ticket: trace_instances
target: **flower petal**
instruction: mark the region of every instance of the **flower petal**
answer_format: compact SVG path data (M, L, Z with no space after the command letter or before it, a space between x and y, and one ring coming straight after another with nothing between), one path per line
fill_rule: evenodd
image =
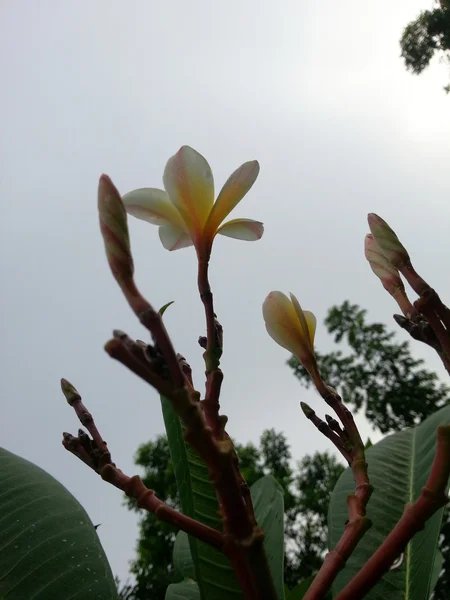
M289 351L291 354L298 355L298 340L296 335L291 328L287 328L280 324L271 324L266 322L265 326L268 333L272 339L282 347Z
M390 263L381 250L372 234L367 234L365 237L365 256L369 263L372 270L381 281L385 288L392 293L393 290L398 289L404 290L404 286L398 270Z
M206 227L208 231L216 231L219 226L228 215L248 192L253 185L259 173L260 168L258 161L254 160L243 164L229 177L219 194L217 199L211 211Z
M180 228L175 227L171 225L164 225L159 227L159 236L161 241L163 245L167 250L171 251L191 246L193 245L193 241L190 235Z
M175 155L170 158L165 167L163 178L164 186L172 202L180 212L189 229L198 236L201 234L214 202L214 182L211 169L205 158L189 146L183 146Z
M175 207L170 201L168 194L163 190L152 188L141 188L132 191L124 195L122 199L123 203L128 214L156 225L171 224L180 228L185 228L181 215Z
M298 300L294 294L290 293L290 298L296 312L303 331L306 335L307 332L311 345L311 348L313 348L317 320L313 313L309 311L303 311L300 305Z
M293 304L286 295L278 291L273 291L267 297L263 304L263 315L268 333L277 343L288 350L302 361L311 358L312 354L311 346L309 338L305 338L296 310Z
M249 219L235 219L230 221L229 221L220 227L217 232L221 234L232 238L249 241L254 241L258 240L262 237L264 230L263 223Z

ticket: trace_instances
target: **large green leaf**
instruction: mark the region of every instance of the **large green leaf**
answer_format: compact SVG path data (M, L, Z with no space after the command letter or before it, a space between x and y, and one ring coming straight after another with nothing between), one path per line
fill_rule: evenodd
M312 575L298 583L296 587L292 590L290 592L287 596L286 600L301 600L304 596L308 590L312 583L316 575Z
M187 533L180 530L176 537L173 552L173 562L176 573L183 579L195 579L195 567L192 558L190 547L189 537Z
M284 500L282 488L272 476L268 475L261 478L252 485L250 490L256 519L259 526L263 527L264 533L264 545L278 597L280 600L284 599L283 567L284 565Z
M369 478L375 489L368 505L367 513L373 525L360 542L345 568L336 579L333 590L335 594L345 586L379 546L401 517L406 504L417 499L428 477L434 456L436 441L436 430L439 425L450 424L450 406L446 406L429 417L419 426L389 436L370 448L366 455L369 468ZM366 597L369 600L428 600L431 591L433 567L441 523L443 510L439 510L427 523L424 530L415 535L406 550L397 567L392 568ZM346 496L354 491L354 483L351 471L347 468L338 481L332 495L329 511L329 547L333 548L341 536L347 517Z
M169 585L166 592L165 600L201 600L200 590L197 583L193 580L186 579L183 582ZM211 597L211 600L215 599L215 597Z
M207 468L195 451L183 439L183 426L166 398L161 398L164 420L183 513L217 530L221 530L222 524L215 490L209 479ZM190 536L189 539L192 557L195 565L196 580L203 600L238 600L243 597L241 589L237 581L229 561L222 553Z
M78 501L55 479L36 465L3 449L0 449L0 599L5 600L99 600L112 600L117 598L116 586L107 560L92 522Z
M441 573L443 565L443 557L442 552L438 549L436 552L431 575L430 590L431 593L434 589L438 579Z

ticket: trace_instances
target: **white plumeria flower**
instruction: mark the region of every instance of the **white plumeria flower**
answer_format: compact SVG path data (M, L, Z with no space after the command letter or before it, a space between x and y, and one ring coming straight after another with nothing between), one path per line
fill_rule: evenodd
M214 183L212 171L206 159L191 147L184 146L167 162L163 176L164 190L153 188L136 189L122 197L126 211L133 216L159 226L159 236L164 247L170 251L194 245L198 254L209 255L214 237L217 233L233 238L250 241L259 240L263 233L263 223L249 219L235 219L222 224L224 220L250 189L258 176L259 166L258 161L251 161L243 164L228 178L214 203Z
M291 293L289 298L283 293L279 291L271 291L263 303L263 315L267 331L274 341L297 357L300 362L307 368L315 361L314 356L314 338L316 327L316 319L313 313L308 311L303 311L296 297Z

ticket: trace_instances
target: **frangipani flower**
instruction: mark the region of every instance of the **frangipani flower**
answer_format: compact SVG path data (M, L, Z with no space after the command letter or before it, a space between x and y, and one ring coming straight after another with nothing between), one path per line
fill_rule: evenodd
M271 291L263 303L263 315L267 332L278 344L288 350L297 357L300 362L309 370L314 367L315 363L313 343L316 327L316 319L313 313L307 311L303 311L296 297L291 293L289 298L280 291Z
M250 189L258 176L259 166L258 161L251 161L243 164L228 178L214 203L214 182L211 169L205 158L189 146L184 146L167 162L163 176L164 190L153 188L141 188L126 194L122 199L127 212L138 218L159 226L159 236L164 247L170 251L194 245L199 255L209 255L214 237L217 233L237 239L252 241L260 239L263 233L263 223L249 219L234 219L223 224L224 220Z

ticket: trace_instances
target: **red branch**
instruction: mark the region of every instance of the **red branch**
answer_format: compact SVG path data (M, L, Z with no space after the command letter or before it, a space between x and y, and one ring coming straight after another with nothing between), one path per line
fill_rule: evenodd
M216 437L220 437L219 414L220 407L219 400L223 375L219 367L222 348L222 329L215 316L212 291L209 282L208 275L209 261L199 256L198 265L198 290L205 309L207 336L204 357L206 369L206 385L205 398L203 402L203 407L208 425L211 426Z
M401 268L402 274L414 290L420 297L414 303L415 308L426 318L432 328L441 348L439 354L446 369L450 375L450 310L443 304L435 290L431 288L428 284L415 270L410 261Z
M199 401L199 395L189 384L180 389L172 389L167 396L179 417L186 426L184 440L195 449L208 468L209 476L217 492L219 503L223 512L223 521L225 534L228 540L226 553L233 565L238 579L243 587L245 597L250 600L275 599L276 593L273 584L267 584L271 580L263 545L258 542L260 533L244 500L240 479L237 473L233 457L234 451L231 440L226 436L222 439L217 439L212 432L212 428L207 426L205 415ZM108 341L105 347L107 352L149 383L148 372L138 360L132 361L130 353L124 351L122 338ZM249 571L249 559L252 558L252 564L258 565L260 577L254 579ZM223 419L219 418L219 426L223 429ZM250 581L254 581L255 587L248 587Z
M414 504L409 504L405 509L403 516L378 549L356 575L338 595L334 600L359 600L367 594L390 568L394 561L404 550L414 535L424 527L427 520L448 502L446 491L450 474L450 426L442 426L437 429L437 444L435 456L429 477L419 497Z
M222 533L199 522L181 513L169 506L156 496L153 491L146 487L139 476L129 477L117 468L112 461L108 447L97 428L92 415L83 403L77 390L64 378L61 382L63 392L68 402L74 410L79 420L92 436L92 440L85 440L89 437L81 430L78 438L65 433L63 437L63 446L100 474L102 478L124 492L128 497L136 499L139 507L155 514L157 518L170 524L177 529L181 529L187 533L223 551L225 543L225 539Z
M349 520L339 541L334 549L328 553L317 575L305 595L303 600L321 600L329 589L339 572L343 568L359 542L371 526L371 522L366 516L366 507L373 490L368 478L364 448L360 435L350 411L346 408L337 392L323 383L318 372L314 372L313 378L317 389L329 406L334 409L342 424L343 429L336 420L327 415L327 423L319 418L307 404L301 403L302 409L305 415L335 446L347 461L352 470L356 486L355 492L347 497Z

